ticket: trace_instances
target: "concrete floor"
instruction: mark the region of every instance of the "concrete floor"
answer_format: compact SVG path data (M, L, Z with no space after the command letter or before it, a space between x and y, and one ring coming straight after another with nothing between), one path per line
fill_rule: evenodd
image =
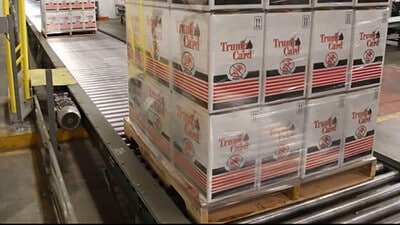
M121 23L121 20L119 19L110 19L108 20L103 20L97 21L98 30L111 36L115 38L124 42L126 42L126 29L125 24Z
M400 162L400 149L397 147L400 145L400 141L398 137L399 132L400 118L400 48L389 44L386 48L385 61L385 65L383 71L381 91L379 107L378 122L376 130L375 144L374 149L377 152L398 162Z
M57 221L52 210L50 197L48 198L49 194L46 190L46 187L42 186L43 182L39 181L45 178L39 173L39 169L37 168L35 154L33 150L27 148L4 152L0 152L0 174L1 178L0 193L0 223L53 223Z
M96 149L92 145L88 139L84 140L81 139L60 143L60 148L59 157L60 167L64 177L68 192L70 194L71 202L74 207L77 219L81 223L124 223L126 222L122 215L118 205L115 201L114 197L109 190L104 175L104 171L106 165Z
M0 223L57 223L57 218L53 206L46 173L44 169L38 148L5 149L0 146ZM59 143L60 150L58 159L63 176L78 223L129 223L132 216L122 211L113 194L109 191L107 182L104 176L105 163L88 139L78 139ZM18 135L23 133L12 133L8 118L8 82L5 57L4 35L0 35L0 143L3 136ZM30 69L36 69L35 63L30 59Z

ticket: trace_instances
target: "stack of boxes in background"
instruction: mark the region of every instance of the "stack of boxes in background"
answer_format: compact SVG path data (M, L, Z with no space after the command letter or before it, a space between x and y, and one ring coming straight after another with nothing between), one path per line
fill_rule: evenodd
M96 25L95 6L95 0L46 0L41 2L42 28L42 33L46 35L54 34L65 33L69 34L74 31L92 31L97 29Z
M266 1L259 0L245 1L208 1L208 5L202 1L132 1L126 1L126 18L128 55L130 120L132 126L157 157L160 157L198 189L205 204L232 197L255 195L299 184L306 179L333 173L344 165L370 159L372 155L374 127L377 115L380 84L385 47L388 10L388 2L368 5L363 9L361 2L345 1Z

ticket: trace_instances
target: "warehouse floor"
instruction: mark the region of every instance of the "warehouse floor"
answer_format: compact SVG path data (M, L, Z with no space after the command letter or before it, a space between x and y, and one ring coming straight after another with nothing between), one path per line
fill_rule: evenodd
M2 177L2 185L0 185L0 223L51 223L55 221L54 216L49 211L45 195L45 187L40 187L34 177L38 170L32 163L35 157L30 150L21 149L12 153L0 151L0 177ZM101 160L97 159L89 152L79 152L83 145L88 145L88 143L77 141L69 145L63 144L62 147L69 148L74 151L65 151L66 155L62 155L65 164L62 165L67 172L66 179L70 180L69 186L73 200L77 203L75 207L78 213L79 221L86 223L109 223L122 221L122 217L111 197L107 194L105 184L102 180L102 170L94 169L91 165L102 168L103 164L97 165ZM396 46L387 46L379 110L378 124L376 133L375 150L400 162L400 156L398 148L400 141L398 137L400 130L400 92L399 88L400 82L400 49ZM125 25L118 19L98 21L98 30L124 42L126 38L125 33ZM0 47L0 97L6 98L7 93L3 91L6 78L3 59L4 49L2 41ZM84 168L75 168L75 165L68 164L68 158L75 158L88 163ZM92 193L84 187L96 187ZM92 147L86 146L91 151L95 151ZM2 127L0 122L0 131ZM85 171L83 173L76 171Z

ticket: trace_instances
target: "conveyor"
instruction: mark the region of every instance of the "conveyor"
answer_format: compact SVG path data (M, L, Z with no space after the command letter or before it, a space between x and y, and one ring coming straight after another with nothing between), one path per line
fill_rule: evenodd
M84 36L78 36L71 38L67 36L48 37L47 42L52 51L57 53L59 59L59 63L68 68L70 72L96 106L107 119L119 135L123 136L123 123L122 118L128 116L127 76L126 49L126 44L102 33L97 33L96 35ZM41 20L39 3L32 3L28 0L26 10L32 26L41 32ZM53 65L59 67L62 65Z
M49 68L67 67L79 84L68 86L68 90L73 97L82 113L82 121L91 138L110 167L110 170L124 187L135 209L134 213L138 222L174 223L192 223L191 219L187 217L183 206L168 194L132 149L136 144L128 143L124 136L123 118L128 116L126 44L100 32L94 35L71 37L52 37L45 39L40 33L40 24L38 11L38 3L27 0L27 5L30 45L39 60L39 65ZM289 223L312 223L319 222L334 223L338 222L343 223L358 222L362 223L399 222L399 198L400 194L399 171L378 162L377 175L373 180L330 194L241 220L236 223L264 223L268 222Z

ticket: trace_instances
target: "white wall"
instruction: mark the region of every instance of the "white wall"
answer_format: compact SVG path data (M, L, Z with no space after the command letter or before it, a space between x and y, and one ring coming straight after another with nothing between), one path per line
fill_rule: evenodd
M99 16L106 16L110 18L110 19L117 18L115 11L115 0L98 0L99 6Z
M0 0L0 16L4 15L3 14L3 0Z

